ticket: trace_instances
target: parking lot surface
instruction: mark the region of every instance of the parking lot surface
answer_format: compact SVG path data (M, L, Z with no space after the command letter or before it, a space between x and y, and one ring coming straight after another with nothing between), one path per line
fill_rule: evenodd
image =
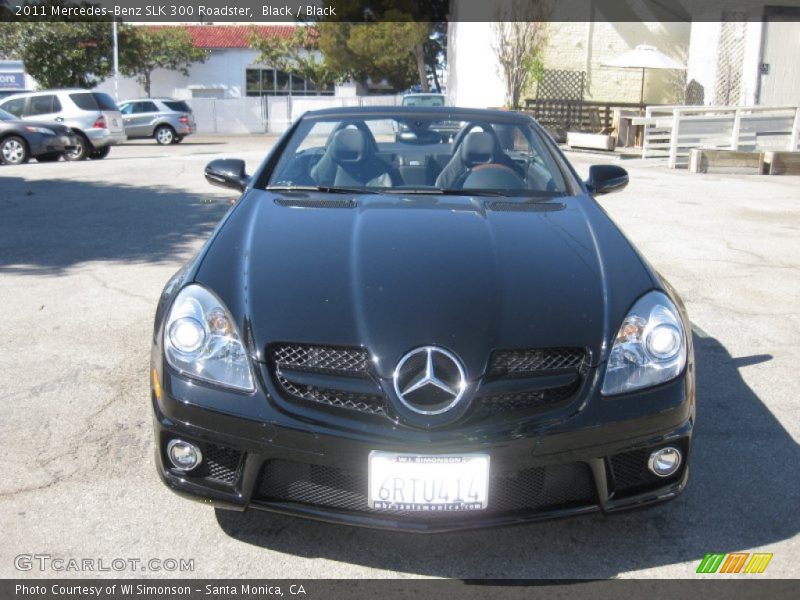
M629 188L599 200L647 258L675 286L684 299L695 328L698 387L697 427L689 487L679 499L655 508L605 517L599 514L509 528L427 536L350 528L261 513L230 514L176 497L161 484L154 469L148 367L153 314L161 288L172 273L200 247L229 206L234 194L207 185L201 172L207 161L221 156L245 158L252 172L274 141L273 137L189 138L179 146L162 147L149 140L112 149L108 160L0 167L0 365L0 437L4 466L0 484L0 517L4 542L0 548L0 577L122 576L273 577L394 577L517 578L691 577L707 552L767 552L775 554L763 577L798 577L800 495L797 392L800 343L800 177L699 176L633 160L622 163L632 175ZM14 558L22 553L81 559L193 559L194 571L60 572L16 569ZM597 157L570 156L583 176Z

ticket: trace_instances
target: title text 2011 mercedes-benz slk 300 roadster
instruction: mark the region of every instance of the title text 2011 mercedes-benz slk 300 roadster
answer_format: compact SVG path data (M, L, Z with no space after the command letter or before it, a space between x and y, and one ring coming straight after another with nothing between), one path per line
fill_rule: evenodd
M676 497L686 485L695 409L694 365L690 324L676 292L645 261L592 197L620 189L629 182L625 170L615 166L595 166L582 182L549 136L530 117L513 112L427 107L384 107L312 111L295 122L251 177L240 160L215 160L206 167L207 180L243 193L197 256L169 281L158 304L152 347L152 388L158 472L166 484L183 495L234 510L256 508L365 526L430 531L515 523L549 517L638 507ZM458 123L458 134L444 136L437 123Z

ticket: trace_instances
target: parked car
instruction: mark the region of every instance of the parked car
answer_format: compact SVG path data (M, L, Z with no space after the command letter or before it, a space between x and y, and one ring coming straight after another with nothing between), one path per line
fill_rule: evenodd
M112 145L121 144L126 140L121 115L113 99L108 94L79 89L65 89L11 95L0 102L0 108L24 120L33 120L45 122L56 122L67 126L76 136L77 144L64 154L67 160L101 159L107 156Z
M64 154L74 148L77 143L75 136L68 127L52 123L29 121L22 121L15 116L0 109L0 163L14 165L26 163L32 157L41 162L51 162L59 160Z
M424 133L429 139L421 138L421 131L415 131L407 125L399 125L396 134L397 141L416 142L425 143L430 141L430 135L436 135L440 136L446 141L450 141L458 133L459 127L459 123L450 121L443 121L424 127ZM401 101L402 106L441 107L446 105L446 97L440 93L411 93L404 95Z
M179 494L233 510L252 508L371 527L431 531L516 523L550 517L637 508L675 498L686 486L695 412L695 373L690 322L676 292L632 245L593 197L625 188L629 176L620 166L594 165L583 182L550 137L530 116L514 112L437 107L346 107L304 113L251 177L242 160L218 159L206 165L207 181L243 193L201 252L168 282L158 303L151 349L151 388L158 473ZM391 121L418 129L447 119L462 124L455 140L422 144L388 141L380 135Z
M126 135L130 138L154 138L158 143L163 145L181 142L186 136L190 135L196 131L196 126L191 108L185 101L168 98L145 98L123 101L119 106L123 119Z
M26 93L30 90L0 90L0 100L9 96L24 93Z

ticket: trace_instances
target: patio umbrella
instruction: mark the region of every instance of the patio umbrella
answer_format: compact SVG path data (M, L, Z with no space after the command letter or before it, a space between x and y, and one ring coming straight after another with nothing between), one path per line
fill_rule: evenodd
M686 68L684 65L659 51L655 47L647 45L638 45L634 49L619 56L603 63L604 66L623 68L641 68L642 72L640 99L640 104L643 104L643 97L646 69L678 69L682 70Z

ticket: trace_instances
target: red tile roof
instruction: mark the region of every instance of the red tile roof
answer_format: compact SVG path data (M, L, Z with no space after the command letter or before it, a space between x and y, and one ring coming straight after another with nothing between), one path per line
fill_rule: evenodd
M182 27L190 34L195 47L207 49L230 48L250 48L248 41L254 27L260 36L271 37L291 38L296 30L296 26L288 25L239 26L235 25L190 25ZM150 26L155 29L166 26Z

